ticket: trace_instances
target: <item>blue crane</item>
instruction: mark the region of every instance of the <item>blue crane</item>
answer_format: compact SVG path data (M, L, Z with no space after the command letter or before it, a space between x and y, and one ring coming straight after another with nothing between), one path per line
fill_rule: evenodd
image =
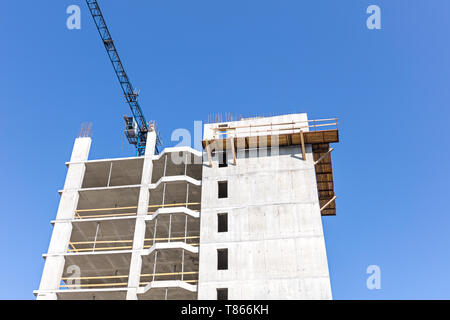
M115 72L122 88L126 101L129 105L132 112L132 117L124 116L125 124L125 128L124 132L130 144L136 145L137 153L140 156L145 154L146 143L147 137L147 133L156 129L155 123L146 122L144 115L138 101L138 93L133 87L126 73L119 56L114 43L107 26L97 0L86 0L89 9L99 33ZM156 152L158 152L157 146L161 144L158 132L157 131Z

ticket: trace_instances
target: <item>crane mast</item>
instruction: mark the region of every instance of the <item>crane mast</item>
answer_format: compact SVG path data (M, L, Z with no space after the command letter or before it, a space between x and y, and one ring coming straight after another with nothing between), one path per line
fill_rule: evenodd
M86 0L89 9L101 38L120 84L127 103L129 104L132 113L132 117L124 116L125 122L125 128L124 132L130 144L136 145L137 153L140 156L145 154L147 134L150 131L156 130L155 124L147 122L146 121L138 101L138 92L134 89L124 68L100 8L97 0ZM161 144L158 133L157 134L157 146Z

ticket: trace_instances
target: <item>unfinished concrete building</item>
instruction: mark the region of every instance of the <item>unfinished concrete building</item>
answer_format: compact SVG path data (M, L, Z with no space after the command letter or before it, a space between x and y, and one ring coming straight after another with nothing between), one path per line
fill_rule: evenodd
M60 192L61 198L48 251L44 256L45 264L39 289L34 292L39 299L332 299L321 217L336 214L330 143L339 142L337 119L309 121L305 113L273 117L245 119L204 125L203 151L185 147L166 148L159 154L155 154L156 133L149 132L145 155L139 157L87 160L92 140L88 137L79 137L75 141L64 187Z

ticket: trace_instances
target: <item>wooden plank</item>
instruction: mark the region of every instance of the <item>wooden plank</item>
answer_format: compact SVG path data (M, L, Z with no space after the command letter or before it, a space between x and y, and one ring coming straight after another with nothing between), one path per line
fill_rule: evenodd
M233 156L233 160L235 166L236 164L236 153L234 141L234 138L232 138L230 139L231 143L231 147Z
M331 204L337 197L338 196L333 196L333 198L327 202L324 206L322 206L320 210L322 211L323 210Z
M303 160L306 160L306 154L305 143L304 138L303 131L300 132L301 142L302 156Z
M327 152L320 156L320 158L316 161L315 161L314 165L316 165L321 161L335 149L331 148L327 151Z

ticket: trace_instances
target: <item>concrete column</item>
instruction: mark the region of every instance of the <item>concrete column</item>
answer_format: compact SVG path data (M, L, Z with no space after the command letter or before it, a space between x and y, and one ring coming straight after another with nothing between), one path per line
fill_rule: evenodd
M82 185L85 169L84 161L88 159L89 152L91 144L91 138L88 137L76 138L74 145L66 178L58 209L57 214L49 247L40 284L39 291L51 291L58 290L63 272L65 261L64 255L67 251L68 246L71 236L72 224L69 220L73 218L78 202L78 191ZM37 295L38 300L58 299L56 293L48 293L42 292Z
M133 244L133 250L131 258L130 269L128 283L128 289L126 299L129 300L137 300L137 289L139 288L140 276L142 264L141 252L144 248L144 243L146 226L145 219L148 211L149 199L149 187L152 178L153 164L152 160L155 152L156 138L156 134L153 130L152 132L148 132L147 137L146 149L143 168L137 213Z

